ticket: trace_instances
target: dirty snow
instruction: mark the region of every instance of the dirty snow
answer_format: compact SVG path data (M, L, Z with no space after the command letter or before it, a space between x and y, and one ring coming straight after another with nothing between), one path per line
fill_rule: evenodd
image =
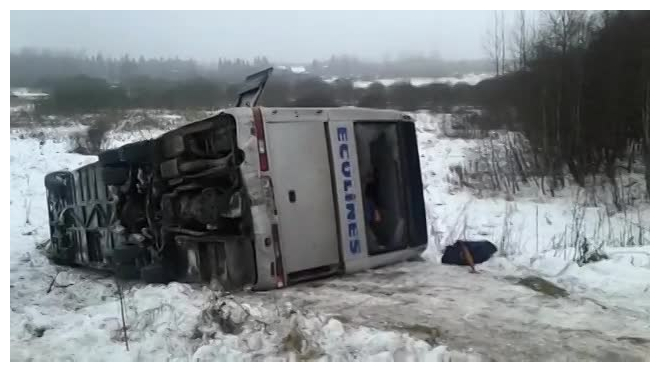
M650 316L649 291L650 247L605 246L610 259L579 266L571 261L575 250L571 245L557 249L557 236L563 235L571 221L572 200L570 192L554 199L529 196L507 201L501 196L477 197L453 184L449 167L465 161L474 140L449 139L438 128L452 118L418 114L418 137L425 189L425 199L429 229L429 246L424 255L426 262L407 263L355 275L298 285L287 289L263 293L240 293L224 297L199 286L175 283L166 286L134 284L124 288L129 351L123 341L119 306L113 279L101 273L53 266L36 247L48 237L43 176L50 171L76 168L96 158L68 153L67 135L57 135L56 131L40 135L12 130L10 145L11 197L10 301L11 360L422 360L649 360ZM457 237L488 239L500 246L506 218L511 226L506 250L479 267L480 275L467 274L464 268L438 264L443 246ZM568 297L553 297L518 284L520 279L531 275L541 277L567 290ZM606 242L616 243L620 229L629 228L629 216L613 215L609 234L593 225L586 233ZM160 134L158 130L128 133L113 133L105 146L110 147ZM640 206L639 222L648 229L648 207ZM600 212L595 207L584 220L592 220ZM537 248L536 209L540 219Z

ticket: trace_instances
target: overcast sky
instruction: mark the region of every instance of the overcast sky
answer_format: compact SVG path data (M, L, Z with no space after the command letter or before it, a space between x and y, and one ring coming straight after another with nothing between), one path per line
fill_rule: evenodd
M276 62L308 62L315 58L322 59L334 54L348 54L372 60L381 60L386 57L395 58L403 54L437 55L447 59L475 59L484 57L483 36L492 21L492 11L11 11L11 49L16 50L25 47L80 50L117 56L127 53L132 56L193 58L208 61L216 60L220 56L228 58L251 58L261 54Z

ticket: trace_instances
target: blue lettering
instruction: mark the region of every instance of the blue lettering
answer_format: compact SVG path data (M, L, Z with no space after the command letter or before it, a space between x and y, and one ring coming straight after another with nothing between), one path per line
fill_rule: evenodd
M343 160L347 160L349 156L349 149L348 144L344 143L339 146L339 150L340 158Z
M348 161L346 161L342 163L342 174L345 176L343 177L349 178L351 177L350 164Z
M350 151L348 143L349 138L347 127L337 127L337 133L338 141L343 143L339 143L339 158L344 161L341 164L341 172L343 180L343 187L346 210L346 218L348 223L347 227L349 240L349 250L351 254L359 254L361 251L356 211L356 194L352 192L353 184L351 170L351 164L348 160L350 157Z
M350 179L344 179L343 183L344 187L344 192L346 193L350 192L349 191L352 187L352 180Z
M361 249L360 248L360 240L358 239L354 240L351 240L350 243L350 250L353 254L357 254L360 253Z
M338 127L337 132L338 136L338 140L343 142L344 141L348 141L347 127Z
M346 206L347 212L348 210L347 219L351 220L355 220L356 219L355 210L355 203L347 203Z
M353 222L348 224L348 231L349 237L357 237L358 228L357 227L357 223Z

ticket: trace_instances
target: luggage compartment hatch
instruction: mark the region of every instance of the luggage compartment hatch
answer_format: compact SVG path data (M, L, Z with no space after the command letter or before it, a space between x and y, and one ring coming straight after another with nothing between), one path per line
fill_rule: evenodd
M327 146L322 144L326 143L324 122L313 123L295 122L293 123L280 123L267 125L267 141L272 167L274 195L279 219L283 263L288 274L307 270L314 277L327 269L317 269L338 266L339 262L339 252L331 173Z

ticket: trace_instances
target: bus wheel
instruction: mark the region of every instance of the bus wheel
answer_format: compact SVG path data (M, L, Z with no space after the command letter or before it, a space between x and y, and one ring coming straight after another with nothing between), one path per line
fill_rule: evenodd
M120 264L122 265L116 265L114 271L116 277L120 279L129 280L134 280L140 278L140 271L133 265L126 265Z
M142 280L148 283L163 283L161 284L167 283L170 281L166 271L161 264L153 264L143 267L140 271L140 276Z
M112 259L115 263L125 265L133 265L136 259L140 257L141 251L140 247L136 245L127 244L123 244L115 248L112 252Z
M129 178L129 169L126 167L111 167L107 166L103 168L102 173L103 179L107 185L112 185L119 186L124 185Z

